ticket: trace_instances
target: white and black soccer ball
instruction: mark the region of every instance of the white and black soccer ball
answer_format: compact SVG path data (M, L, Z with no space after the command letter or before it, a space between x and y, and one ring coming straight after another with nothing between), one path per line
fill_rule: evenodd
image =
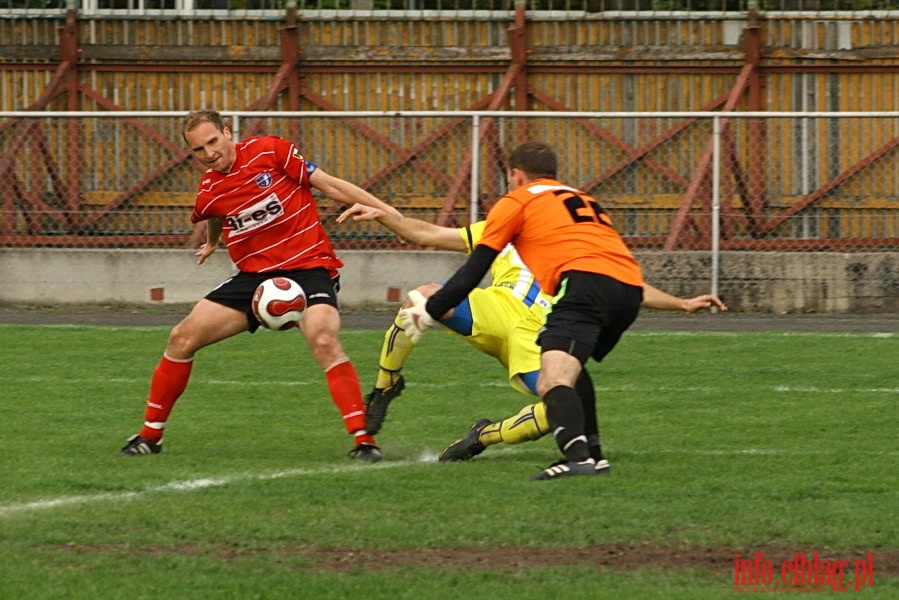
M304 291L298 283L286 277L275 277L263 281L255 290L252 301L252 310L262 326L275 331L282 331L296 327L302 319L306 308L307 299Z

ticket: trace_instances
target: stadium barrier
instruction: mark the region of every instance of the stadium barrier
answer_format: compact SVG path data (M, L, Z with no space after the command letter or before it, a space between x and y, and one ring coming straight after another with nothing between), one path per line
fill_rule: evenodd
M477 111L359 112L224 112L238 138L252 134L277 133L296 141L309 158L329 172L359 184L411 215L454 227L482 218L505 189L507 153L520 141L535 139L551 143L560 154L561 179L595 196L631 246L646 259L648 279L677 294L709 290L727 296L734 310L809 311L895 310L899 287L899 152L899 112L773 113L609 113ZM0 248L5 258L0 302L69 302L90 297L95 301L147 302L147 289L169 289L165 302L182 295L167 269L142 279L132 265L133 289L122 290L104 275L129 253L141 258L149 249L179 256L200 242L204 234L187 220L201 170L184 147L178 128L183 112L0 112ZM370 255L385 263L387 254L411 251L376 223L337 225L332 218L343 208L321 197L318 208L342 256ZM377 281L363 284L360 297L344 296L348 303L378 302L391 290L404 289L394 266ZM40 267L77 255L90 270L68 264L62 273L80 273L61 292L51 291L60 274ZM428 267L422 280L450 270ZM16 260L28 265L16 271ZM22 258L31 250L36 260Z

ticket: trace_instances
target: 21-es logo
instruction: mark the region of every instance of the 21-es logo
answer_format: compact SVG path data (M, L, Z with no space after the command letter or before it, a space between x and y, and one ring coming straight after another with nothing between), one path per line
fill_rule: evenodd
M737 553L734 558L734 592L817 592L830 591L843 592L851 590L858 591L864 587L873 585L873 554L869 552L866 559L843 560L839 559L822 559L817 552L808 557L804 552L794 553L792 559L784 560L776 569L773 561L766 559L764 553L758 552L751 558L744 558Z
M261 201L247 208L235 215L230 215L224 218L225 223L229 228L238 233L243 233L251 231L271 222L284 213L284 209L277 195L272 193Z

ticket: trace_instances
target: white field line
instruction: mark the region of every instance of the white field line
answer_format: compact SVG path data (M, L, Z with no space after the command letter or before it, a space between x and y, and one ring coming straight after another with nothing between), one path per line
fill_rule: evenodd
M765 393L793 393L838 394L858 393L869 394L899 394L899 387L867 388L830 388L810 386L773 385L775 386L760 386L744 389ZM624 384L616 386L594 386L597 392L606 393L616 393L621 392L646 394L663 392L682 393L721 393L729 390L724 386L645 386ZM323 384L323 380L258 380L252 381L209 379L195 376L190 379L193 386L199 385L233 387L300 387ZM48 376L32 377L7 377L0 375L0 381L8 380L20 383L48 383L57 382L69 385L126 384L145 383L144 379L138 380L131 378L68 378ZM478 383L466 383L464 387L495 388L509 388L508 382L500 379ZM408 382L406 388L441 389L454 387L455 383L428 383Z
M153 494L176 492L187 492L230 485L250 481L262 481L296 477L305 477L331 473L349 473L400 467L429 462L436 462L436 455L425 454L419 460L387 461L377 465L353 465L326 467L314 469L292 469L267 473L202 478L172 482L135 491L117 492L49 498L28 502L0 505L0 518L29 512L109 501L129 500Z
M420 464L437 462L437 453L426 451L416 460L388 461L375 465L353 465L326 467L315 469L292 469L267 473L201 478L173 482L133 491L49 498L35 501L0 505L0 518L37 511L109 501L113 502L130 500L153 494L179 492L189 492L251 481L263 481L297 477L307 477L330 473L348 473L380 470ZM615 453L621 456L642 456L665 455L726 457L749 456L836 456L842 452L823 450L792 450L765 448L745 448L741 449L669 449L647 450L620 450ZM485 457L478 460L489 459L493 455L523 454L532 452L528 443L521 446L498 446ZM854 456L899 456L899 451L853 451Z

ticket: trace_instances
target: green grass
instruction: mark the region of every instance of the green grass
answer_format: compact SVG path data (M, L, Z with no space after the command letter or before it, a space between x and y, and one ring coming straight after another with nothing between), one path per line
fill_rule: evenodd
M467 464L440 464L433 457L477 418L509 416L530 399L506 386L502 367L446 334L430 334L406 366L407 390L394 404L379 441L387 457L379 465L358 465L344 456L352 445L329 398L322 375L298 334L265 332L233 338L200 352L190 385L171 417L163 455L119 458L116 451L140 426L149 377L165 344L168 328L0 326L0 384L2 391L0 503L0 597L5 598L455 598L719 598L733 595L733 554L758 549L830 553L830 558L854 560L874 552L874 582L864 596L890 598L899 596L895 565L899 559L899 479L896 474L899 337L871 334L630 332L602 365L589 364L597 389L604 444L613 466L612 476L532 483L527 477L557 458L553 440L493 448ZM714 553L720 566L645 564L645 568L601 568L600 553L611 548ZM343 340L367 391L372 382L382 333L347 330ZM597 552L597 563L573 557L586 549ZM879 561L892 561L893 572L878 572Z

